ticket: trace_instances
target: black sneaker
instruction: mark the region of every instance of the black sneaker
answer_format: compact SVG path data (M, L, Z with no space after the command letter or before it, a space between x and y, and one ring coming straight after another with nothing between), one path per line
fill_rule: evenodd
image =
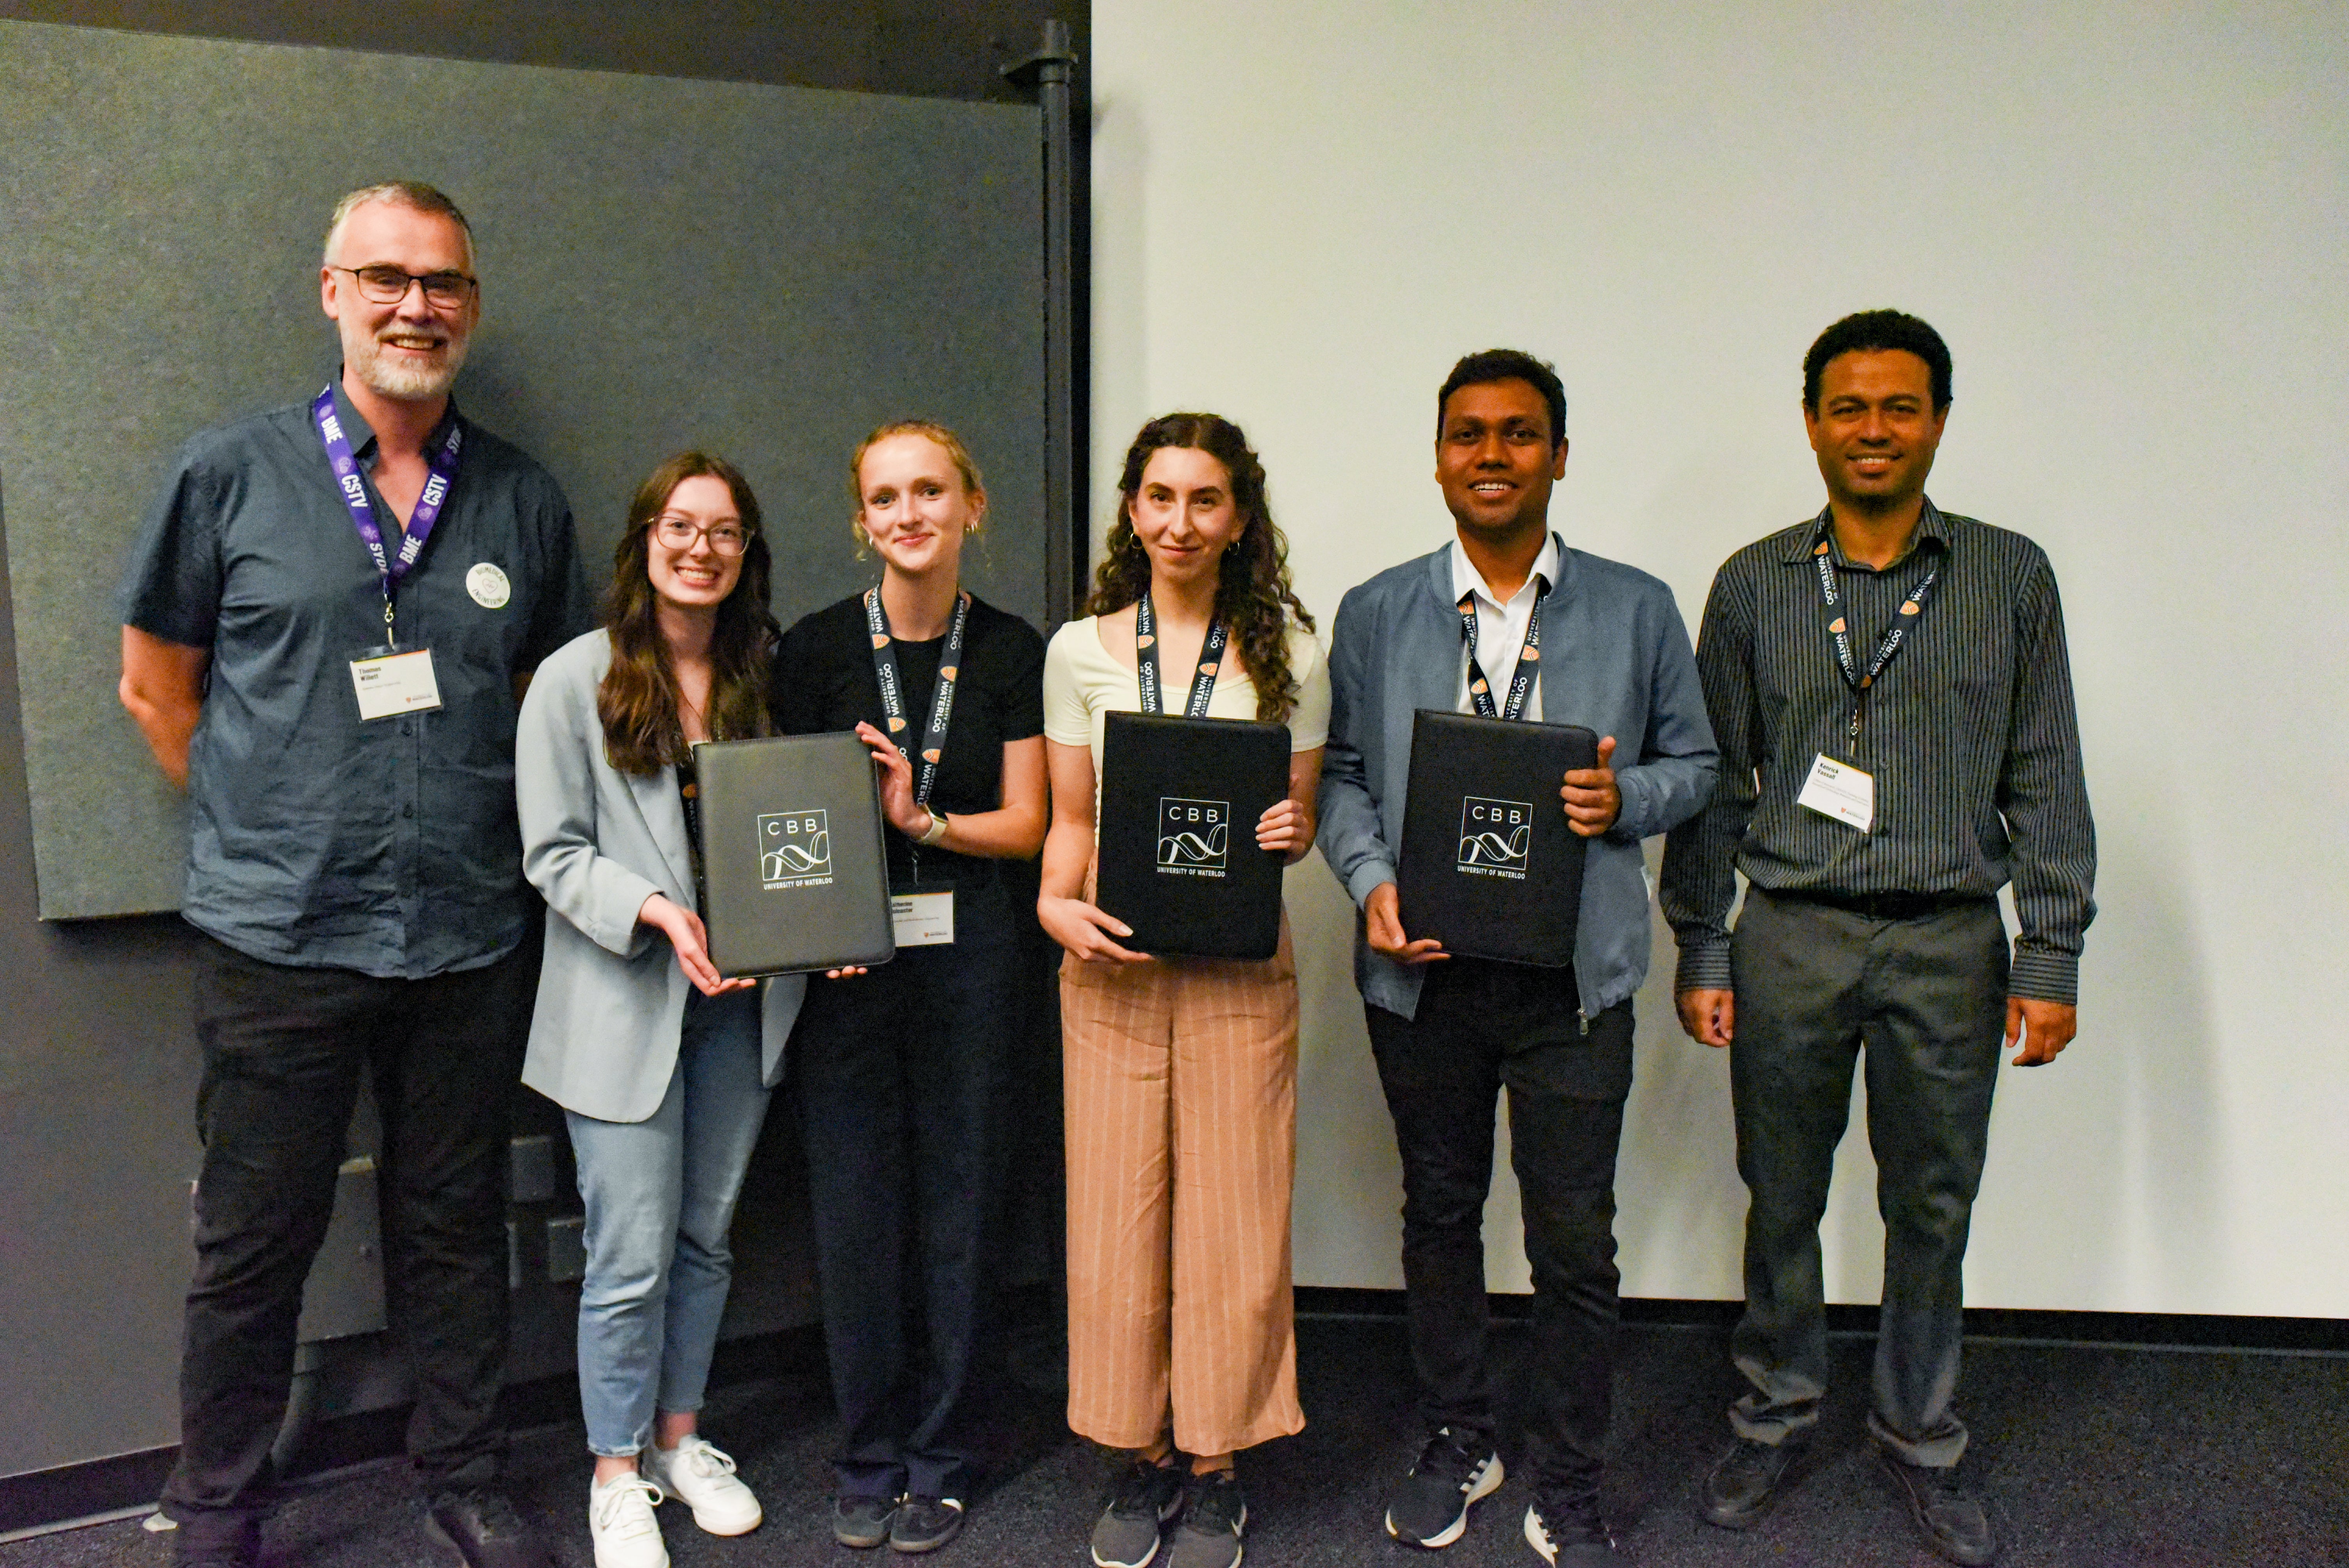
M835 1540L843 1546L861 1550L878 1548L890 1539L894 1516L900 1503L897 1499L864 1495L843 1495L836 1498L833 1509L833 1528Z
M424 1523L426 1535L468 1568L552 1568L551 1559L535 1532L525 1524L502 1491L486 1486L445 1491L431 1497L427 1503Z
M1619 1568L1621 1560L1601 1518L1595 1494L1574 1497L1541 1497L1527 1508L1523 1526L1526 1541L1544 1561L1557 1568Z
M1704 1522L1724 1529L1742 1530L1755 1525L1787 1491L1795 1464L1805 1451L1805 1439L1790 1434L1774 1446L1741 1437L1716 1460L1702 1483L1699 1516Z
M907 1554L932 1552L948 1543L961 1532L964 1519L964 1505L957 1499L908 1495L898 1506L889 1525L888 1542L895 1551Z
M1504 1466L1487 1440L1475 1433L1466 1434L1464 1441L1447 1427L1432 1435L1413 1467L1392 1494L1384 1520L1388 1534L1405 1543L1426 1548L1443 1548L1454 1543L1465 1532L1471 1504L1497 1490L1505 1479Z
M260 1561L261 1514L254 1512L207 1511L176 1522L171 1533L173 1568L258 1568Z
M1122 1470L1092 1536L1091 1553L1095 1568L1145 1568L1159 1549L1162 1525L1182 1510L1184 1499L1183 1472L1174 1463L1161 1465L1136 1458Z
M1945 1560L1971 1568L1992 1563L1999 1551L1995 1536L1982 1503L1959 1480L1956 1469L1909 1465L1879 1445L1878 1454L1899 1492L1928 1548Z
M1243 1554L1242 1542L1247 1517L1247 1504L1235 1470L1228 1468L1193 1478L1184 1517L1172 1534L1167 1568L1237 1568Z

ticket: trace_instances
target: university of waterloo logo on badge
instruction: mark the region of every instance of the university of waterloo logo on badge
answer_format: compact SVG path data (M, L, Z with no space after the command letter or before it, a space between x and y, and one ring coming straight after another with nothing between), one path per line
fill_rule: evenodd
M794 811L761 814L756 820L762 890L771 891L791 887L828 885L833 880L827 811L820 808Z
M1226 874L1231 809L1226 801L1173 798L1160 798L1156 867L1161 873L1220 878Z
M1528 869L1533 810L1532 803L1466 796L1464 799L1456 869L1466 873L1523 881Z

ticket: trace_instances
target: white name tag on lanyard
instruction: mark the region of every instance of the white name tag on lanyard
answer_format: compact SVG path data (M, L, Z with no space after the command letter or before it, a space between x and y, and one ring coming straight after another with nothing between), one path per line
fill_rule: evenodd
M953 892L949 890L934 892L891 896L890 903L896 945L900 947L951 944L954 940Z
M352 658L350 667L361 718L365 721L439 708L442 707L429 648Z
M1875 805L1873 775L1833 759L1823 753L1818 755L1796 800L1798 805L1852 826L1864 833L1871 830Z

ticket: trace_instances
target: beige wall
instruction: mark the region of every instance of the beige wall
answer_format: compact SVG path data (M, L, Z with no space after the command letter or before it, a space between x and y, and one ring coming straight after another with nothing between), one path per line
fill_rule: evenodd
M2349 880L2349 674L2340 610L2349 546L2348 39L2332 5L2170 8L2163 18L2096 5L1619 7L1577 3L1319 6L1099 0L1095 6L1095 511L1141 418L1176 406L1210 406L1242 421L1263 451L1305 600L1326 619L1347 586L1448 536L1432 475L1433 390L1458 353L1506 342L1557 360L1571 397L1572 457L1552 518L1569 542L1665 576L1693 624L1713 568L1733 548L1820 504L1797 414L1800 356L1816 332L1847 310L1892 304L1933 320L1954 346L1957 399L1931 491L1941 505L2028 532L2049 550L2064 586L2104 861L2075 1047L2053 1068L2006 1076L1968 1271L1971 1302L2017 1307L2349 1316L2349 1047L2340 908ZM1307 1018L1297 1238L1300 1284L1396 1285L1397 1166L1346 964L1348 906L1317 858L1290 873ZM1660 926L1620 1177L1626 1289L1653 1296L1734 1297L1743 1197L1732 1163L1725 1065L1669 1025L1669 934ZM1852 1137L1824 1233L1835 1295L1873 1300L1880 1246L1864 1138ZM1524 1288L1506 1174L1489 1216L1495 1287Z

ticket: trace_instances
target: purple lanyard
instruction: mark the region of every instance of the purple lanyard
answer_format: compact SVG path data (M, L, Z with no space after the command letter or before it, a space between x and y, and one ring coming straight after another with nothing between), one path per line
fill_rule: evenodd
M312 405L312 417L351 518L378 573L383 590L388 644L393 621L392 590L412 568L426 544L448 495L458 468L462 440L462 421L450 418L447 434L430 459L427 481L410 517L401 546L395 555L387 556L382 531L367 494L357 459L336 414L332 383L323 389Z

